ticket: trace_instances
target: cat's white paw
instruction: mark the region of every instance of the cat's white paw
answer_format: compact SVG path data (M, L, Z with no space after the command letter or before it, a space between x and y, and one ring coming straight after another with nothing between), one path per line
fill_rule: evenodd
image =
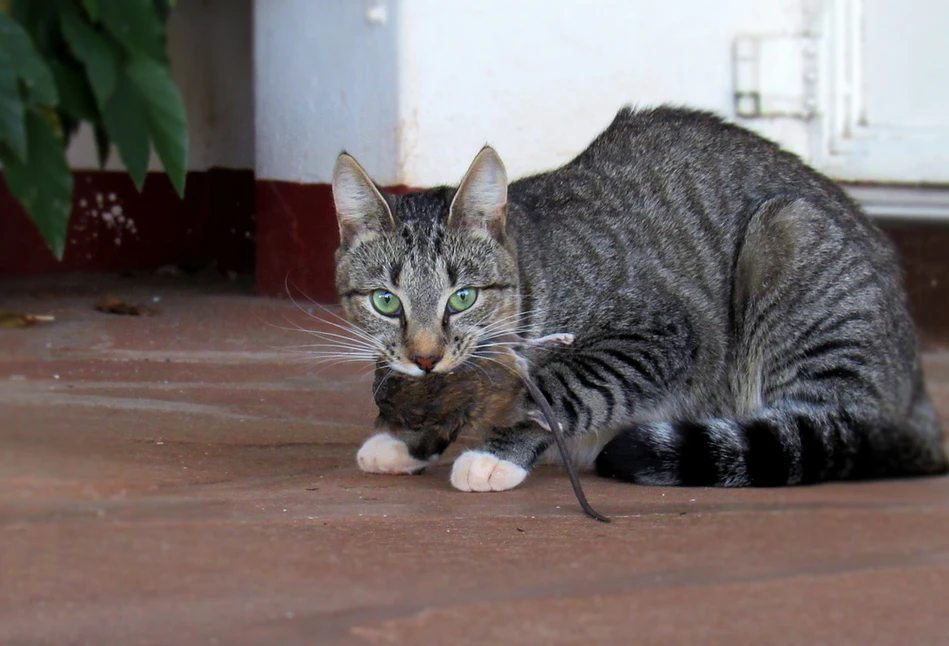
M527 470L509 461L501 459L485 451L470 450L461 454L453 464L450 481L455 488L464 491L475 491L479 492L494 491L505 491L513 488L522 482L528 474Z
M382 474L414 474L428 466L439 456L433 456L432 461L418 460L410 455L407 445L401 440L387 433L379 433L369 438L362 446L357 453L357 464L363 472Z

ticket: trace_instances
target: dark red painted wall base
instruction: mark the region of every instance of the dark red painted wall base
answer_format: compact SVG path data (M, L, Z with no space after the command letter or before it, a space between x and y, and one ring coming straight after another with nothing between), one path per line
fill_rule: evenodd
M944 223L911 221L877 222L894 242L902 259L911 309L918 326L926 335L949 342L949 227Z
M289 287L294 295L301 293L307 297L323 302L337 301L334 279L334 256L339 240L331 186L327 184L302 184L278 181L257 180L256 185L257 239L257 286L260 293L266 295L286 295ZM385 189L392 193L404 193L410 190L402 185Z
M305 296L321 302L331 302L336 300L334 281L334 254L339 240L331 188L330 184L302 184L280 181L258 180L256 184L255 199L257 218L257 252L256 276L258 291L264 295L287 295L287 286L291 287L295 296L302 292Z
M166 265L192 267L215 266L223 271L250 272L254 269L253 170L212 169L205 172L190 172L187 179L185 199L179 199L164 173L149 173L141 194L137 191L127 174L120 172L78 171L74 173L73 207L64 259L57 263L32 223L0 180L0 277L75 272L101 272L154 269Z

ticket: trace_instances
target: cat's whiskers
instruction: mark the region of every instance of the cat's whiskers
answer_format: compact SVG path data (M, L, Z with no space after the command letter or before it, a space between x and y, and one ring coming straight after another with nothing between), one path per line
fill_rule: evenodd
M336 356L359 357L363 358L375 356L374 354L364 350L358 350L336 349L329 348L325 349L302 351L299 354L306 356L310 356L314 357L319 356Z
M326 343L310 344L296 346L291 346L283 349L290 351L304 353L326 351L332 351L355 352L369 354L376 354L376 350L370 347L352 344L346 344L335 342Z
M315 347L319 346L330 345L377 350L377 346L369 343L360 339L349 338L339 335L328 336L319 331L302 330L298 329L294 331L302 331L318 340L318 343L301 344L283 347L298 348Z
M473 358L492 359L496 357L501 358L512 359L516 356L512 350L502 350L486 348L487 349L478 349L470 355Z
M477 347L481 348L504 347L512 347L510 348L521 347L525 345L524 340L517 340L515 341L491 341L479 343Z
M316 320L334 327L349 333L348 335L329 331L305 328L293 322L288 320L299 331L315 336L320 336L343 339L353 341L361 341L378 348L382 347L381 343L377 338L362 331L355 327L347 328L317 317L312 317Z
M524 331L528 331L530 327L527 323L514 317L504 317L506 318L494 321L480 329L478 333L480 337L491 336L507 332L509 330L516 329Z
M347 342L336 339L329 339L322 343L306 344L281 348L282 350L310 358L335 357L344 357L355 360L375 362L379 354L379 349L375 347L360 341L351 340Z
M382 342L375 336L299 291L313 306L317 307L335 320L317 315L300 304L291 292L289 282L285 281L286 293L295 307L308 318L333 329L330 330L308 328L284 316L284 320L292 327L276 326L280 329L304 333L319 341L319 343L303 344L281 348L294 354L306 364L320 367L316 374L335 366L351 363L372 363L372 371L380 357L388 359L386 350Z
M372 357L376 356L375 352L364 348L358 348L326 345L324 346L315 346L307 348L299 348L287 349L288 352L305 356L312 356L336 354L351 356Z
M381 342L373 335L347 319L341 316L309 297L303 294L311 304L319 308L340 322L338 323L316 315L312 312L302 307L293 296L289 288L289 282L285 279L285 288L291 301L298 310L308 317L342 331L353 335L378 347L382 350ZM305 330L297 326L301 330Z
M512 337L519 337L530 330L522 327L511 327L501 328L486 334L482 333L478 335L478 340L479 342Z
M322 366L337 365L347 363L366 363L366 359L362 357L328 356L321 356L319 357L300 357L301 362L313 366Z
M495 351L489 350L487 351L480 351L472 354L471 356L477 358L484 358L493 357L506 358L510 359L512 357L511 353L507 352Z
M482 337L491 337L508 333L512 331L516 330L518 334L531 331L532 326L518 318L526 315L539 312L540 310L508 316L494 321L480 330L478 334Z
M363 329L341 317L322 305L310 299L313 304L340 321L341 324L316 315L302 307L293 297L288 288L287 293L295 307L308 317L318 322L332 327L339 332L306 328L285 317L286 322L293 328L283 328L304 333L324 342L297 347L306 350L303 354L311 356L326 356L346 354L346 361L375 361L380 357L386 357L387 353L381 341ZM325 354L318 354L322 349ZM307 351L307 347L315 348Z
M294 356L305 358L337 357L356 358L365 361L375 361L377 356L377 349L364 344L346 343L334 340L322 343L277 347L276 349Z
M362 378L374 373L377 367L374 363L369 367L360 371L357 376L360 378Z
M525 322L518 320L521 317L542 313L542 309L536 309L520 312L503 317L494 321L480 330L481 337L494 335L498 329L504 329L513 324L515 328L519 328L523 331L528 331L529 329Z
M487 325L479 331L481 335L490 335L495 333L499 330L507 329L511 327L526 327L526 324L513 318L508 318L495 321Z
M300 361L313 365L322 365L329 362L338 363L354 363L358 362L362 363L367 361L367 357L360 355L353 355L334 353L323 353L319 354L303 354L297 355Z
M321 341L320 343L304 344L280 348L286 351L298 355L300 359L312 365L324 365L324 369L342 363L352 363L375 362L380 355L385 355L384 350L380 343L368 337L364 338L360 336L349 336L329 331L304 328L292 320L286 319L291 327L276 326L280 328L292 331L302 332ZM353 331L346 329L347 333Z
M501 366L519 379L523 376L512 366L491 356L483 355L471 355L474 357L495 363ZM503 356L501 355L495 355L498 356Z
M493 387L495 385L495 381L491 375L483 366L479 365L477 361L466 360L464 363L466 365L470 365L482 372ZM479 358L474 355L470 355L469 358Z
M305 328L284 316L284 320L292 327L287 327L270 324L278 329L297 332L301 332L317 338L323 338L353 343L365 344L367 347L371 347L381 351L382 347L380 342L373 337L366 335L361 335L352 330L341 328L345 331L352 333L352 335L339 334L335 332L315 329ZM325 321L317 318L318 320L332 325L332 322Z
M382 387L392 376L396 372L390 368L386 368L386 374L382 378L377 386L373 389L372 396L374 401L379 391Z
M501 329L489 334L483 334L479 336L480 340L487 341L509 337L520 337L525 333L531 331L521 327L511 327L507 328Z
M369 341L360 337L349 336L321 330L305 328L297 325L293 330L303 332L311 336L318 338L344 342L351 343L357 343L369 347L377 347L377 344Z

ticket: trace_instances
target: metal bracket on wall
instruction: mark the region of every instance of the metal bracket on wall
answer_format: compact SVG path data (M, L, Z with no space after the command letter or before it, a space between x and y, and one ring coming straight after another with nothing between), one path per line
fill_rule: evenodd
M736 115L745 118L774 117L792 117L806 119L815 115L817 107L817 93L818 45L815 37L808 36L740 36L735 39L733 52L735 85L734 96Z

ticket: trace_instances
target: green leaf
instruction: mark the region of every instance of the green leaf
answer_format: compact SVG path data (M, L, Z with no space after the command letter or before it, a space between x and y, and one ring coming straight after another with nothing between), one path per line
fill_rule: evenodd
M137 58L130 61L126 69L129 76L144 100L151 139L166 171L179 196L183 198L186 178L188 137L187 118L182 98L167 68L151 59Z
M47 121L50 126L53 130L55 136L63 141L64 138L64 128L59 116L59 114L55 108L48 106L32 106L32 109Z
M131 53L142 54L157 60L165 61L164 30L151 0L99 0L99 6L101 21L107 31L115 37Z
M64 252L71 205L72 187L72 176L67 165L64 146L48 119L32 109L26 115L27 138L29 152L28 161L23 163L10 153L6 147L0 146L0 159L3 163L5 179L10 190L24 208L43 236L56 258L61 261Z
M83 0L82 4L87 14L92 21L96 23L100 21L101 14L98 0Z
M82 16L74 8L63 12L61 19L61 26L63 35L74 55L84 64L100 110L103 109L115 90L118 68L118 54L107 39L83 21Z
M150 148L148 135L149 129L144 104L135 86L127 74L123 72L119 76L115 91L103 111L103 125L108 136L115 144L124 163L138 190L142 189L146 175Z
M111 151L111 143L107 133L102 125L95 125L94 128L95 141L97 149L97 156L100 169L104 169L105 166Z
M58 100L55 84L51 73L47 66L39 55L28 33L17 23L11 18L4 14L0 13L0 47L5 53L14 69L27 86L30 98L43 105L56 105Z
M59 16L64 1L71 3L73 0L18 0L13 3L11 16L30 36L36 49L45 60L49 60L50 56L57 55L57 40L59 40Z
M24 106L19 92L17 75L9 64L9 60L4 52L0 49L0 142L5 142L19 161L25 162L27 158L27 136L25 122Z
M174 4L173 0L153 0L153 5L160 22L164 25L167 21Z
M67 148L74 135L79 130L80 121L65 113L59 113L59 118L62 128L63 139Z
M59 109L63 113L71 116L78 120L95 121L99 120L99 112L91 89L84 73L59 61L50 61L50 68L55 79L60 97Z

